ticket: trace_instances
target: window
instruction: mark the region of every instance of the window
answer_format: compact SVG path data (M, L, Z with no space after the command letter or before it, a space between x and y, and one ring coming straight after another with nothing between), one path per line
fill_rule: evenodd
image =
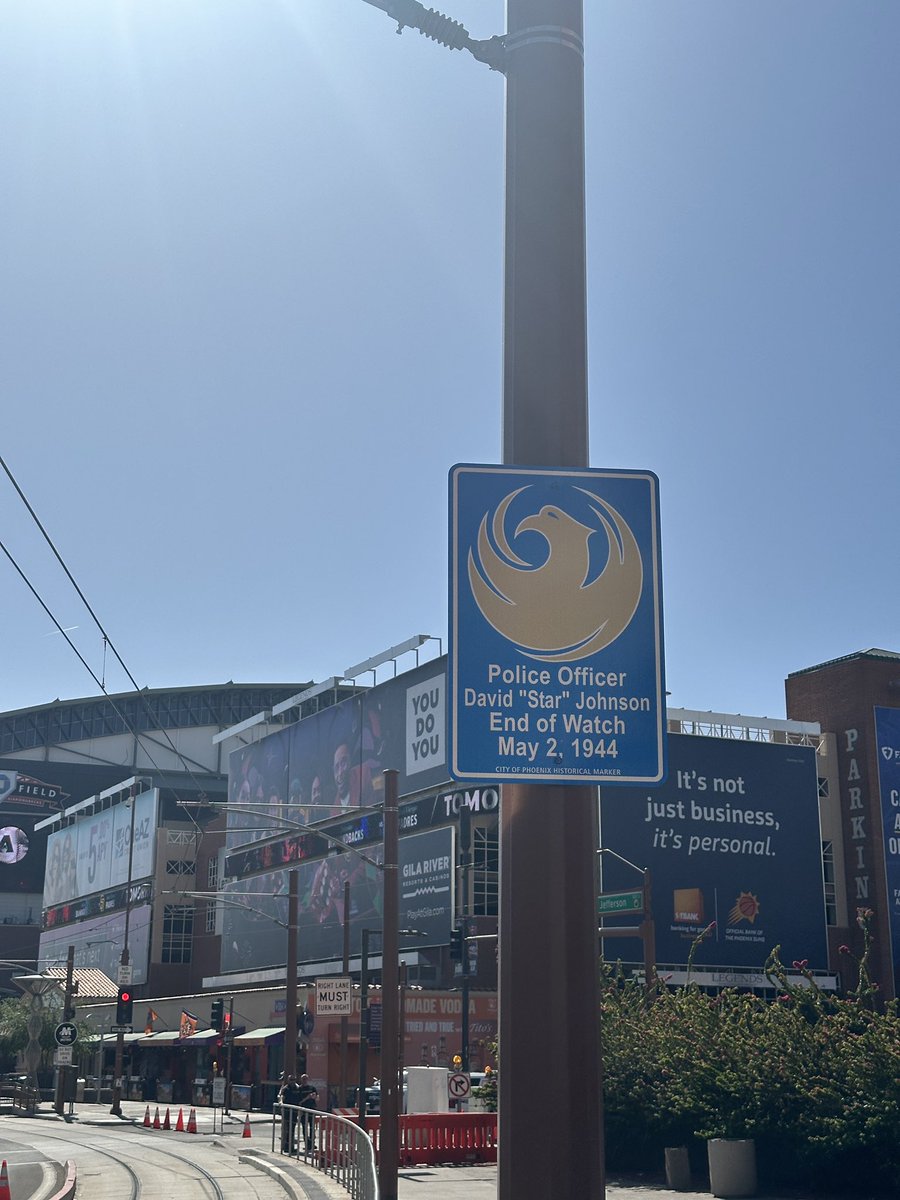
M177 859L178 860L167 860L166 865L166 874L176 876L187 876L195 874L195 865L194 861Z
M473 916L497 916L499 911L499 836L498 825L490 828L479 826L473 827Z
M197 839L197 834L193 831L174 829L166 829L167 845L195 846Z
M219 883L219 858L217 854L208 860L208 874L207 881L209 890L217 890Z
M216 912L217 906L215 901L209 901L206 905L206 934L214 934L216 931Z
M187 906L165 905L163 917L162 963L191 963L191 957L193 930L193 909Z
M827 926L837 926L836 888L835 875L834 847L832 841L822 841L822 853L826 920Z

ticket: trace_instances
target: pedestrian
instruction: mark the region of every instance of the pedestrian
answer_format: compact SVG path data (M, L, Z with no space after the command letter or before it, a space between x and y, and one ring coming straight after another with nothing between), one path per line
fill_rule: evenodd
M281 1106L282 1120L282 1135L281 1142L282 1152L289 1154L294 1153L301 1091L294 1075L289 1074L282 1077L283 1081L278 1093L278 1101Z
M303 1111L301 1115L304 1136L305 1150L307 1154L315 1150L315 1124L312 1110L317 1109L317 1089L310 1081L308 1075L304 1074L300 1077L298 1090L299 1094L299 1105Z

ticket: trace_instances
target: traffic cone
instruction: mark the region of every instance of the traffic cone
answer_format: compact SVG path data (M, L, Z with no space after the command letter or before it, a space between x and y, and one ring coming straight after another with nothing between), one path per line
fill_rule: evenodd
M252 1138L251 1129L249 1119L249 1114L245 1116L245 1121L242 1133L242 1138Z
M161 1124L160 1120L159 1109L157 1105L155 1112L155 1114L152 1127L157 1130L161 1128Z
M175 1129L176 1131L183 1132L185 1128L184 1123L183 1114L183 1110L184 1109L180 1108Z
M170 1111L167 1106L162 1128L165 1130L171 1130Z
M7 1160L3 1160L0 1169L0 1200L11 1200L10 1188L8 1178Z
M145 1112L145 1116L143 1122L144 1127L150 1127L151 1123L149 1111L149 1105L147 1105Z
M187 1128L187 1133L197 1134L197 1129L196 1116L195 1109L191 1107Z

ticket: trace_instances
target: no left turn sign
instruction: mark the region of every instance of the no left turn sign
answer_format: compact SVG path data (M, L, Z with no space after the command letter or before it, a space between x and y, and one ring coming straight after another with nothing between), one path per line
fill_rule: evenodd
M452 1072L448 1078L448 1093L449 1099L457 1101L465 1099L468 1095L470 1090L470 1077L467 1073L461 1072Z

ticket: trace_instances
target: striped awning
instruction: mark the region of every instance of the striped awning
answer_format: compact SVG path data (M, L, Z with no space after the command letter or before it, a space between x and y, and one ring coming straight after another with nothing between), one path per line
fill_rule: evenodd
M165 1045L172 1045L180 1040L180 1031L175 1030L171 1031L163 1031L142 1035L137 1040L137 1044L142 1046Z
M284 1039L285 1027L260 1027L235 1037L233 1044L247 1046L260 1046L273 1044Z
M205 1045L215 1041L223 1036L218 1030L210 1029L198 1031L194 1034L186 1038L181 1038L180 1045L189 1046Z

